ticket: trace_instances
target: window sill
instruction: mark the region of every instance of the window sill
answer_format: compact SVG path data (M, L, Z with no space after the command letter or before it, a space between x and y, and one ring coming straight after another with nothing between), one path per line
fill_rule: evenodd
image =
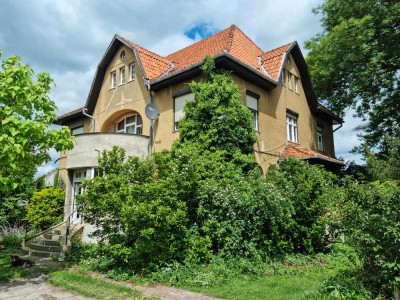
M134 79L130 79L128 82L128 83L136 80Z
M117 87L112 87L108 90L115 90L116 88Z

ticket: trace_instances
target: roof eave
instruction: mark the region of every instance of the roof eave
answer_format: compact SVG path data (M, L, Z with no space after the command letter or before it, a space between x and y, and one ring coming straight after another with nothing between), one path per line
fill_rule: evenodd
M278 84L278 82L266 76L261 73L256 71L233 56L226 52L222 52L214 56L215 62L217 68L226 68L256 84L268 89L274 89ZM158 78L150 82L153 91L158 91L166 87L184 80L190 79L195 77L201 75L201 71L200 67L203 63L203 60L197 63L176 72L171 73L166 76Z
M70 122L75 120L80 119L85 117L82 110L74 112L70 114L69 114L59 117L57 117L57 120L52 123L54 124L63 126L66 122Z

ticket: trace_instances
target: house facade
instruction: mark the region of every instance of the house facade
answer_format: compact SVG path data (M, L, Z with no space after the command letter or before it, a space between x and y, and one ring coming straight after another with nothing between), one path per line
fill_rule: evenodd
M111 149L114 144L125 148L127 154L144 157L171 147L173 143L179 136L179 120L184 116L183 109L184 104L194 97L188 86L188 82L201 80L201 65L205 55L214 56L216 67L229 70L242 96L243 104L249 108L253 115L253 123L258 139L254 147L255 160L265 173L271 164L275 164L284 157L290 156L325 165L329 169L339 169L343 163L335 158L333 131L341 126L342 119L317 102L312 86L306 64L296 41L266 52L260 48L236 26L232 26L199 42L164 57L150 51L118 35L114 36L99 64L85 105L58 117L57 124L68 126L75 137L75 148L62 154L59 163L60 175L66 187L65 219L72 215L73 222L80 222L80 217L75 204L75 195L82 193L81 182L87 178L93 178L100 154L105 149ZM146 107L151 102L158 112L157 116L151 120L146 116Z

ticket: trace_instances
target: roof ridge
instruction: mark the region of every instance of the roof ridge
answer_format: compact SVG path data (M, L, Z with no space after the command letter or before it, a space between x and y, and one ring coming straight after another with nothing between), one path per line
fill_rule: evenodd
M264 54L268 54L266 53L272 52L279 49L280 48L287 46L289 46L293 45L296 41L292 41L294 42L290 42L288 43L277 47L269 50L263 53Z
M152 54L169 61L169 59L154 52L138 44L133 42L128 39L117 34L118 37L129 43L135 47L140 48L140 50L144 50L150 52Z
M233 24L232 26L236 26L234 27L239 30L247 39L259 49L261 53L265 53L264 52L251 38L246 35L248 34L246 34L237 26Z
M223 29L218 32L203 39L178 50L167 55L166 58L169 59L168 57L169 57L183 50L188 48L205 41L229 29L230 29L231 25L230 27Z
M236 27L235 23L234 25L233 23L230 27L230 31L228 36L227 43L226 51L229 52L231 48L233 41L235 31Z

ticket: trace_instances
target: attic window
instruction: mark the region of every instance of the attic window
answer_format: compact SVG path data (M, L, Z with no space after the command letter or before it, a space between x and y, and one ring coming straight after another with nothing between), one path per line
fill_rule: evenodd
M125 51L122 51L120 55L121 60L125 60L126 56Z

